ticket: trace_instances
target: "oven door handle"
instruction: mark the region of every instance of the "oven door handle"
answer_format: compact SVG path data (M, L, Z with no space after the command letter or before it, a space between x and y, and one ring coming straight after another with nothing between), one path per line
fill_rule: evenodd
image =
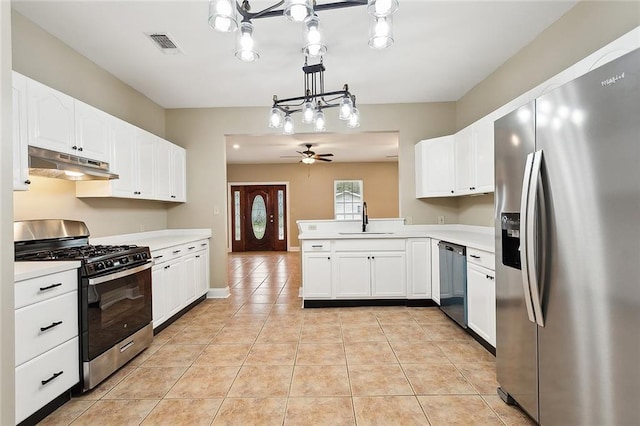
M91 278L87 281L89 285L95 285L103 283L109 281L121 278L149 269L153 266L153 262L149 261L142 265L137 267L118 272L113 273L95 278Z

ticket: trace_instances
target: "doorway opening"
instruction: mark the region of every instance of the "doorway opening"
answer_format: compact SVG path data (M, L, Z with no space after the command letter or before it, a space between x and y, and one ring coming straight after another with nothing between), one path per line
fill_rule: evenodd
M283 184L259 184L245 185L231 184L230 189L230 224L231 248L233 252L256 251L286 251L288 238L287 227L287 186Z

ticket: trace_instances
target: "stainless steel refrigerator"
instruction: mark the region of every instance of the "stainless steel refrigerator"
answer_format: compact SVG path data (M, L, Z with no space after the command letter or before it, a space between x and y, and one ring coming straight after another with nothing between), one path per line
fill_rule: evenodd
M497 337L497 377L503 399L516 403L541 425L640 425L640 53L638 49L544 95L495 122L495 186Z

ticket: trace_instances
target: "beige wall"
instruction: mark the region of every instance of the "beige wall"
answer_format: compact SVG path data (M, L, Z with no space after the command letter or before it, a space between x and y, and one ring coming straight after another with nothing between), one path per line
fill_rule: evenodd
M12 199L12 142L11 49L11 26L10 3L5 1L0 1L0 349L0 425L14 425L14 400L15 396L14 381L15 364L14 359L14 315L13 254Z
M398 164L394 162L362 163L333 163L329 164L317 163L310 166L296 164L227 165L227 180L234 183L245 182L289 182L289 218L290 234L289 247L299 247L296 221L307 219L334 219L333 196L334 180L363 180L364 199L367 203L369 218L386 218L399 216L398 177Z
M166 120L167 138L187 149L187 173L188 203L171 208L168 215L168 224L170 228L191 227L202 227L211 228L214 236L211 247L212 287L226 287L226 244L227 221L226 201L227 197L225 135L236 134L249 134L258 135L273 132L267 126L264 108L211 108L207 109L183 109L167 110ZM398 179L399 191L399 215L407 218L414 223L437 223L437 215L447 215L454 223L457 219L457 202L454 198L425 201L415 199L414 174L414 145L418 140L450 134L455 131L455 103L426 103L417 104L360 105L361 125L356 131L397 131L399 139ZM345 130L342 121L329 119L327 132L341 132Z
M487 78L475 87L457 102L457 128L461 129L557 74L636 27L640 25L640 2L614 1L581 1L528 45L506 62ZM493 209L488 206L493 204L493 195L479 197L460 198L459 223L486 226L493 221Z

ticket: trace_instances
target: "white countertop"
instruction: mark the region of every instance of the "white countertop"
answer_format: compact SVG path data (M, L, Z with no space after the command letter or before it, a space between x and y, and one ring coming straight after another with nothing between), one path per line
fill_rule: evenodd
M15 282L22 281L37 277L70 270L80 268L80 261L30 261L28 262L14 262L14 278Z
M212 234L210 229L202 228L204 229L170 229L155 231L127 234L103 237L89 239L91 244L135 244L141 246L147 246L153 251L188 243L199 240L211 238Z
M312 231L302 233L298 236L299 240L315 240L354 239L396 239L419 238L432 238L491 252L495 252L495 238L493 228L462 225L408 225L396 230L389 229L388 232L339 232Z

